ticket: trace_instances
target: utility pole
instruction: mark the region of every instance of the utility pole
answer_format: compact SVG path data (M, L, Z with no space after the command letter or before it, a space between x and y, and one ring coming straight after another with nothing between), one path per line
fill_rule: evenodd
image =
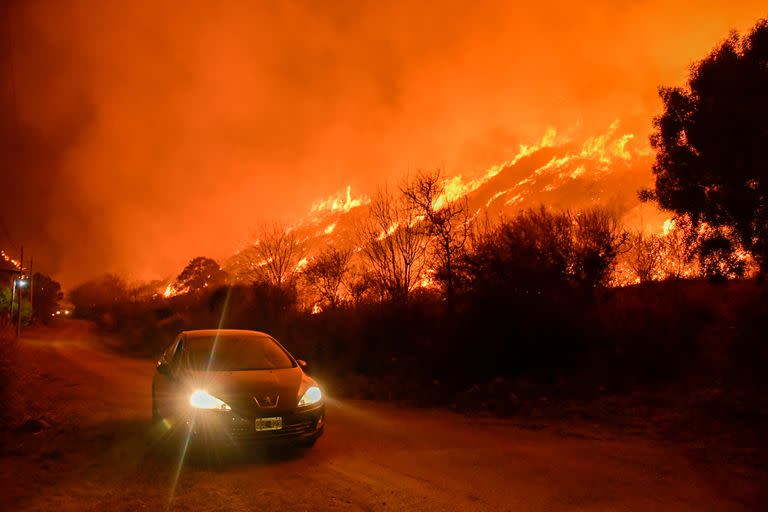
M29 293L30 315L30 326L33 322L35 312L33 299L34 295L33 278L34 280L33 267L33 259L30 255L29 274L29 287L30 291Z
M23 288L22 284L23 278L23 271L24 257L23 246L21 247L20 262L19 285L17 286L18 290L18 319L17 324L16 337L19 338L21 334L22 316L22 307L23 303L22 299L23 295Z
M17 279L15 273L11 276L12 284L12 298L10 306L9 317L12 326L14 320L13 313L13 308L15 304L15 300L16 290Z

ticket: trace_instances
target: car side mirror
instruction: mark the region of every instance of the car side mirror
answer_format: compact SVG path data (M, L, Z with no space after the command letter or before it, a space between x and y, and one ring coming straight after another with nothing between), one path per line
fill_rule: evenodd
M171 371L170 367L166 362L162 361L160 361L157 365L156 369L159 374L171 377Z
M300 367L304 370L306 370L308 365L309 364L305 361L301 359L297 359L296 361Z

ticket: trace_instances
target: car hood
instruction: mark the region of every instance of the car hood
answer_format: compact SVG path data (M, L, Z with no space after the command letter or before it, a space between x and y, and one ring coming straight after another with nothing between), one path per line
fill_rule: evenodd
M285 369L265 370L224 371L191 372L188 376L190 387L204 390L227 403L233 411L245 416L256 416L276 412L282 412L295 408L298 401L298 394L303 382L307 385L314 385L312 379L306 376L299 367Z

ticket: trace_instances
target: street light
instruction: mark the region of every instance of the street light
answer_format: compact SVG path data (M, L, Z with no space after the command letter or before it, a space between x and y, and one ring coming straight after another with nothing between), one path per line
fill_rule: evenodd
M28 282L29 281L22 279L20 279L16 281L17 286L21 288L23 288L27 286Z

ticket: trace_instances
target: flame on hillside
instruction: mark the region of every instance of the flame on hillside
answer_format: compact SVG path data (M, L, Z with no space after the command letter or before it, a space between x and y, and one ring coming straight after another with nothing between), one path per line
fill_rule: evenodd
M545 203L557 193L560 200L556 207L579 208L604 201L602 192L615 192L614 188L622 188L625 169L642 172L645 167L643 157L650 156L650 149L632 133L620 132L620 121L614 121L603 134L590 136L575 142L559 133L553 128L548 129L536 143L519 145L514 157L484 170L468 180L461 174L446 177L442 182L442 192L433 202L433 208L438 209L463 198L469 199L475 218L488 208L494 212L515 211L526 206L535 207L541 202ZM287 232L294 232L305 256L295 267L296 272L303 271L317 248L316 241L332 234L343 244L353 242L355 225L358 213L365 214L364 207L371 203L371 198L363 194L353 197L351 185L347 185L341 192L312 204L307 215L286 228ZM381 228L376 238L383 240L395 234L401 225L394 222L385 229ZM654 226L657 235L675 230L672 220L662 223L662 216ZM175 289L172 282L165 289L162 296L171 297L185 291ZM257 261L245 258L250 271L266 264L268 260ZM564 188L568 183L585 183L574 188ZM260 241L256 240L246 245L251 247L258 246ZM634 188L624 195L636 197ZM419 223L422 219L416 218L411 223ZM354 247L355 254L360 251L360 247ZM640 186L633 183L626 187ZM604 181L611 176L613 181ZM420 286L429 286L426 281ZM650 164L647 169L650 178Z
M163 293L163 297L168 298L172 297L178 294L177 290L174 288L173 283L169 283L166 287Z
M508 206L523 202L527 198L523 188L535 185L537 181L545 177L551 181L541 189L545 192L550 192L571 181L584 178L595 177L612 172L618 164L625 166L638 157L642 157L648 154L645 146L630 147L630 143L635 139L635 135L631 133L618 134L619 120L613 122L604 134L589 137L583 142L578 150L559 156L554 156L543 165L537 168L508 189L497 191L486 202L486 207L490 207L493 202L507 196L503 205ZM555 136L545 136L544 141L552 141ZM590 197L595 201L599 201L601 197ZM549 147L544 145L539 147Z
M309 259L306 257L302 257L298 262L295 267L295 272L301 272L309 263Z
M551 127L546 132L538 144L529 145L519 144L519 151L515 157L508 161L493 166L484 171L480 177L465 183L461 174L454 176L443 181L443 193L433 202L433 208L439 209L452 202L469 195L498 174L504 169L514 165L521 159L534 153L542 149L554 146L557 138L557 131Z
M318 213L342 213L347 212L354 208L370 203L370 198L364 195L354 198L352 197L351 186L347 185L345 193L330 197L324 200L319 201L312 205L310 212L311 214Z
M520 202L526 197L517 191L522 187L535 184L536 177L557 171L557 178L562 181L573 180L585 176L587 169L583 162L590 162L598 172L607 172L618 162L627 163L637 156L644 156L648 154L646 147L630 148L630 144L636 136L631 133L618 134L619 120L613 122L604 134L588 137L581 145L578 151L566 153L565 155L552 157L548 162L533 171L531 175L524 177L514 186L505 190L497 191L486 203L486 207L503 196L511 195L511 199L506 199L504 205L510 205ZM537 144L527 145L520 144L518 154L510 160L490 167L478 178L465 182L461 174L443 180L443 192L433 203L434 209L439 209L452 202L470 195L504 170L513 167L522 159L545 149L569 143L568 139L559 136L555 129L549 128ZM552 191L558 186L550 183L544 191Z
M6 254L4 250L0 250L0 256L7 262L17 269L19 269L20 265L19 261L12 258Z

